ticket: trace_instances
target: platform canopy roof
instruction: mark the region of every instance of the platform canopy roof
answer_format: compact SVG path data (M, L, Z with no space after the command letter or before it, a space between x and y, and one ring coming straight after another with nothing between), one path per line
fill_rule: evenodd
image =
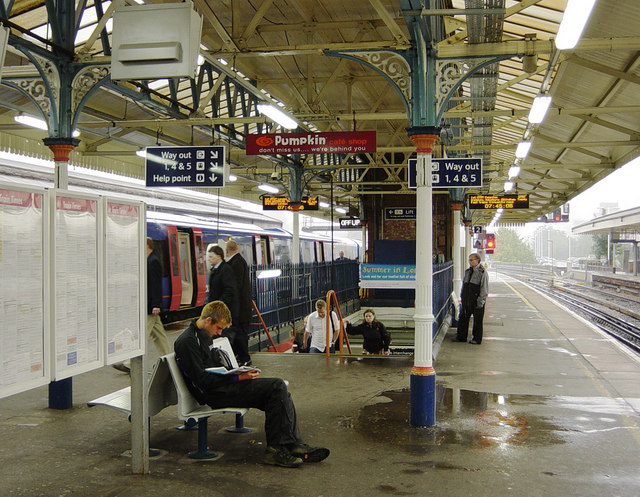
M572 228L572 233L577 234L612 234L615 240L637 240L640 233L640 207L630 209L617 211L595 218L587 222L577 225Z
M592 16L576 49L557 51L553 42L566 7L566 0L195 0L194 8L204 18L200 50L202 61L196 79L107 81L87 99L77 125L81 142L72 155L72 162L143 178L145 161L134 152L152 145L226 144L229 162L237 181L226 185L224 195L257 200L258 184L266 182L289 188L291 171L299 171L304 193L328 201L332 183L334 201L343 206L357 206L362 198L391 194L414 195L407 185L407 161L416 151L406 131L410 124L401 92L396 91L391 81L402 89L408 73L397 57L414 46L412 26L419 26L438 59L439 86L449 84L448 75L480 58L491 63L469 78L454 92L443 115L441 140L434 149L435 156L483 158L483 186L464 193L503 194L519 141L533 141L527 158L517 161L521 169L511 193L529 194L530 208L503 212L501 224L532 221L556 208L640 154L640 3L636 0L597 0ZM0 76L0 147L42 157L52 157L40 141L48 135L13 122L17 113L38 114L34 101L43 107L42 86L33 61L17 48L30 44L62 61L109 63L113 11L133 2L14 0L0 4L0 18L13 31ZM258 101L277 103L299 123L302 132L377 131L377 153L326 156L312 155L293 157L248 156L245 152L245 135L262 131L282 131L256 110ZM553 96L552 106L542 124L530 124L527 117L534 98L542 92ZM73 31L73 50L63 50L53 41L65 29ZM473 224L488 224L495 211L469 210ZM78 22L61 27L59 14L66 3ZM369 65L353 60L355 56L368 59Z

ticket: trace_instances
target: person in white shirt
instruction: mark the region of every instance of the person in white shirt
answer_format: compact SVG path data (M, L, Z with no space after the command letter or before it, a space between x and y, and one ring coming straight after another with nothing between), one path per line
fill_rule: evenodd
M305 328L304 343L307 344L310 336L311 340L309 347L309 353L321 353L325 352L327 344L326 333L326 302L323 300L318 300L315 305L316 311L310 314L307 319ZM332 310L331 315L331 320L329 334L330 344L329 344L331 352L334 345L339 336L339 321L336 313Z

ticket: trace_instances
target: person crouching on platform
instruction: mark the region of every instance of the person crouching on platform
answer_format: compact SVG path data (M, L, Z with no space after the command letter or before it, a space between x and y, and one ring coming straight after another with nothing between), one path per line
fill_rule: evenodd
M377 320L373 309L367 309L364 313L364 322L354 327L348 320L347 322L346 332L350 335L363 335L363 354L370 354L381 355L379 354L389 355L389 347L391 339L390 335L383 324Z
M219 349L212 349L213 337L221 335L222 331L231 323L231 315L227 306L222 301L213 301L204 306L199 318L192 321L190 325L177 339L174 345L176 360L185 377L188 388L199 402L215 409L225 407L248 408L256 408L265 412L265 427L267 446L264 463L286 467L298 467L304 462L318 462L324 460L330 453L329 448L313 447L303 443L298 428L295 408L285 382L279 378L260 378L260 372L254 369L237 375L220 375L207 372L206 368L223 366L229 369L220 353L213 353Z
M465 271L461 293L461 306L460 315L458 321L457 334L453 341L462 342L466 342L468 334L468 328L470 317L473 316L472 338L468 343L480 345L483 337L483 319L486 301L488 294L488 274L484 267L480 264L481 259L479 254L473 252L469 257L469 261L470 267Z

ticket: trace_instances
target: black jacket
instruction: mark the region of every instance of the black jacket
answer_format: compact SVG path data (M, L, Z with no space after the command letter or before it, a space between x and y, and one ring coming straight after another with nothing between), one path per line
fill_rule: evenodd
M147 313L152 315L152 308L162 308L162 267L160 261L156 255L152 252L147 259L147 286L148 306Z
M206 372L204 368L222 366L223 364L216 360L210 349L213 339L195 325L197 320L193 320L187 329L175 340L174 347L177 361L186 378L186 382L191 392L201 404L205 404L210 397L214 397L216 392L223 393L234 381L234 375L219 375Z
M238 323L248 324L253 314L252 299L250 277L250 271L246 262L240 253L237 253L227 260L234 272L237 287L238 303Z
M207 294L206 303L217 300L224 302L230 310L233 323L236 323L238 316L239 305L235 275L229 263L223 260L217 268L212 269L209 278L209 289Z
M361 334L364 338L363 347L367 352L375 354L379 353L383 348L386 352L389 348L391 338L384 325L380 321L375 321L369 325L366 321L354 327L351 323L347 324L346 330L348 334L353 335Z

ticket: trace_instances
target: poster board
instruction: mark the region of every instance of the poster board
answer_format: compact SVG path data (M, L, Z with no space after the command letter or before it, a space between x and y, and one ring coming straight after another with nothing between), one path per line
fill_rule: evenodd
M145 281L146 257L143 249L146 245L145 241L144 204L137 202L130 202L106 198L104 202L104 213L105 254L104 261L105 289L104 317L105 341L105 363L110 364L144 354L146 345L146 288Z
M48 327L45 313L47 296L44 264L47 242L45 230L48 208L46 191L40 189L19 187L12 184L0 184L0 271L2 283L0 287L0 379L0 398L4 397L46 384L50 381L50 373Z
M51 193L51 251L50 272L51 284L52 362L52 379L59 380L103 366L102 310L99 304L102 294L101 284L103 275L99 263L102 251L99 242L102 238L102 228L99 222L99 196L54 189Z

